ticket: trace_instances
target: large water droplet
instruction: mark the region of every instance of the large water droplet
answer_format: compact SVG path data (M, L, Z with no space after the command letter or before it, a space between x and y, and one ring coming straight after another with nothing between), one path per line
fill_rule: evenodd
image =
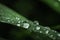
M25 28L29 28L30 24L29 26L29 23L23 23L23 27Z

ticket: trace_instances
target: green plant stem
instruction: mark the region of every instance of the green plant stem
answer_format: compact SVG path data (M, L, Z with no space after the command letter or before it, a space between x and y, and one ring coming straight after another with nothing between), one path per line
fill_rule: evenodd
M54 40L60 40L60 33L57 32L53 30L48 27L44 27L40 25L36 22L36 23L31 21L17 13L9 8L1 4L0 5L0 22L8 23L14 25L15 25L20 28L21 27L26 29L31 32L33 31L40 34L43 34ZM38 36L39 36L39 35L38 34Z

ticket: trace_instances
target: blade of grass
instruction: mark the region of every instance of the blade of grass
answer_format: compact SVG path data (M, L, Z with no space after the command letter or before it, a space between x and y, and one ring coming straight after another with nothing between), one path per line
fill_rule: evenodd
M26 29L30 32L32 32L32 31L37 33L45 35L50 38L54 40L60 40L60 33L57 32L53 30L48 27L44 27L40 25L29 20L16 12L5 6L1 4L0 5L0 22L8 23L14 25L15 25L20 28L21 27ZM42 37L41 35L40 37ZM39 35L38 34L38 36L39 36Z

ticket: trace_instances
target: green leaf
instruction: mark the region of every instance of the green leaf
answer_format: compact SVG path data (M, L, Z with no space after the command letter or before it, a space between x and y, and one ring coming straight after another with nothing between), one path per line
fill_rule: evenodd
M39 24L39 23L35 21L33 22L24 17L16 12L5 6L1 4L0 5L0 22L2 22L10 24L15 25L19 28L21 28L21 27L29 31L29 33L33 33L34 35L33 31L34 32L39 34L36 34L36 39L38 39L39 38L39 40L45 40L43 39L48 40L50 39L51 40L51 39L54 40L60 40L60 33L57 32L53 30L48 27L44 27L40 25ZM14 36L17 35L19 34L16 34L20 32L13 32L10 34L14 34ZM21 37L19 36L21 35L17 36L15 37ZM44 35L44 36L43 37L43 35ZM37 38L37 37L38 37L38 38ZM41 39L40 38L41 37Z

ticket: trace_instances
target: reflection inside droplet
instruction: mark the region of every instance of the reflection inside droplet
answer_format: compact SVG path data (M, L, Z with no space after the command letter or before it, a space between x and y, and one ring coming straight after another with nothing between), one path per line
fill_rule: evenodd
M25 28L29 28L30 24L29 26L29 23L23 23L23 27Z
M20 27L22 25L18 24L16 25Z

